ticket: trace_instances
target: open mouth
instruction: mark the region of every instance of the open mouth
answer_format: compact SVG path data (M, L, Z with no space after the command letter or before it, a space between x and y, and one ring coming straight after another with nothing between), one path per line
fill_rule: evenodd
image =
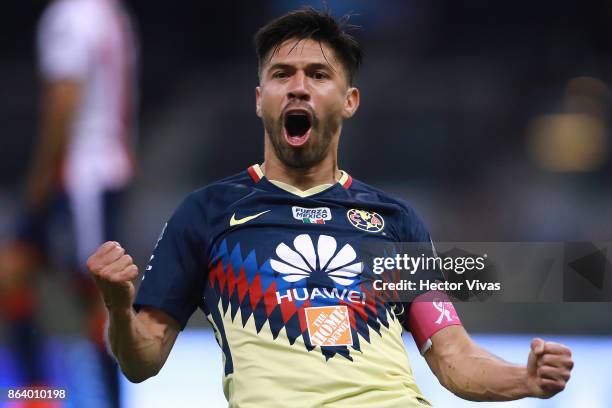
M310 113L306 110L291 110L286 113L284 117L284 133L286 141L293 146L302 146L308 140L312 126L312 121Z

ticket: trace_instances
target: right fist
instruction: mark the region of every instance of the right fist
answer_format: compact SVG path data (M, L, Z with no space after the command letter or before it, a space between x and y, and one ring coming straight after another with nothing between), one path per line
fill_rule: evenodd
M121 247L119 243L113 241L109 241L100 246L96 252L87 260L87 266L95 280L98 287L101 293L106 306L109 310L114 309L127 309L131 308L135 293L135 288L131 281L138 276L138 267L134 264L131 256L125 253L125 249Z

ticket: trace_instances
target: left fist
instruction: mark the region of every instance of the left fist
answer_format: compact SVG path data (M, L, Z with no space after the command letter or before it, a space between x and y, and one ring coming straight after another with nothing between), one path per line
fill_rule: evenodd
M574 364L571 357L571 350L567 347L561 344L553 342L547 342L539 338L537 338L531 341L531 350L528 358L527 369L527 384L533 397L544 398L549 398L555 395L564 389L570 377L570 373Z

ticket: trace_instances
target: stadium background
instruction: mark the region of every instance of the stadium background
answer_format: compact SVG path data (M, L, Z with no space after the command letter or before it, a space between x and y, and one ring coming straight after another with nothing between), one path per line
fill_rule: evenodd
M354 11L353 23L363 26L356 34L365 47L366 61L357 81L363 100L357 116L345 124L341 138L340 165L353 176L408 200L417 209L437 241L612 241L612 161L611 157L612 3L605 0L488 2L480 0L462 4L448 0L372 1L328 2L335 16ZM141 47L139 173L128 197L123 226L124 244L140 266L144 266L163 223L182 196L197 187L239 171L262 159L262 129L254 110L254 87L257 82L256 62L250 38L257 28L271 18L308 2L294 1L210 2L127 1L139 24ZM456 306L469 332L484 334L483 341L509 360L518 351L516 362L523 362L528 352L527 335L535 333L549 339L564 339L575 346L576 369L566 394L549 401L531 401L518 406L570 407L586 400L589 407L612 406L612 381L600 364L612 355L612 317L610 303L460 305ZM7 238L20 206L22 183L36 133L40 87L37 81L34 48L35 25L45 1L5 3L0 28L0 238ZM51 350L62 350L78 340L80 315L52 275L41 273L39 291L46 306L41 317ZM207 388L220 395L220 355L202 316L193 316L183 342L191 352L193 368L174 367L190 378L191 392ZM418 374L417 379L432 400L446 407L440 385ZM148 387L176 399L186 394L177 387ZM9 379L10 355L0 355L1 379ZM125 395L142 395L143 386L129 386ZM411 347L411 361L421 360Z

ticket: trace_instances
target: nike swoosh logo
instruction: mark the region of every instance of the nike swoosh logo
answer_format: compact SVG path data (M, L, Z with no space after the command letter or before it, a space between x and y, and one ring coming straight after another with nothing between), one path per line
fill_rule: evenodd
M235 219L235 212L232 216L229 223L231 227L232 226L240 225L252 220L272 210L267 210L256 214L239 219Z

